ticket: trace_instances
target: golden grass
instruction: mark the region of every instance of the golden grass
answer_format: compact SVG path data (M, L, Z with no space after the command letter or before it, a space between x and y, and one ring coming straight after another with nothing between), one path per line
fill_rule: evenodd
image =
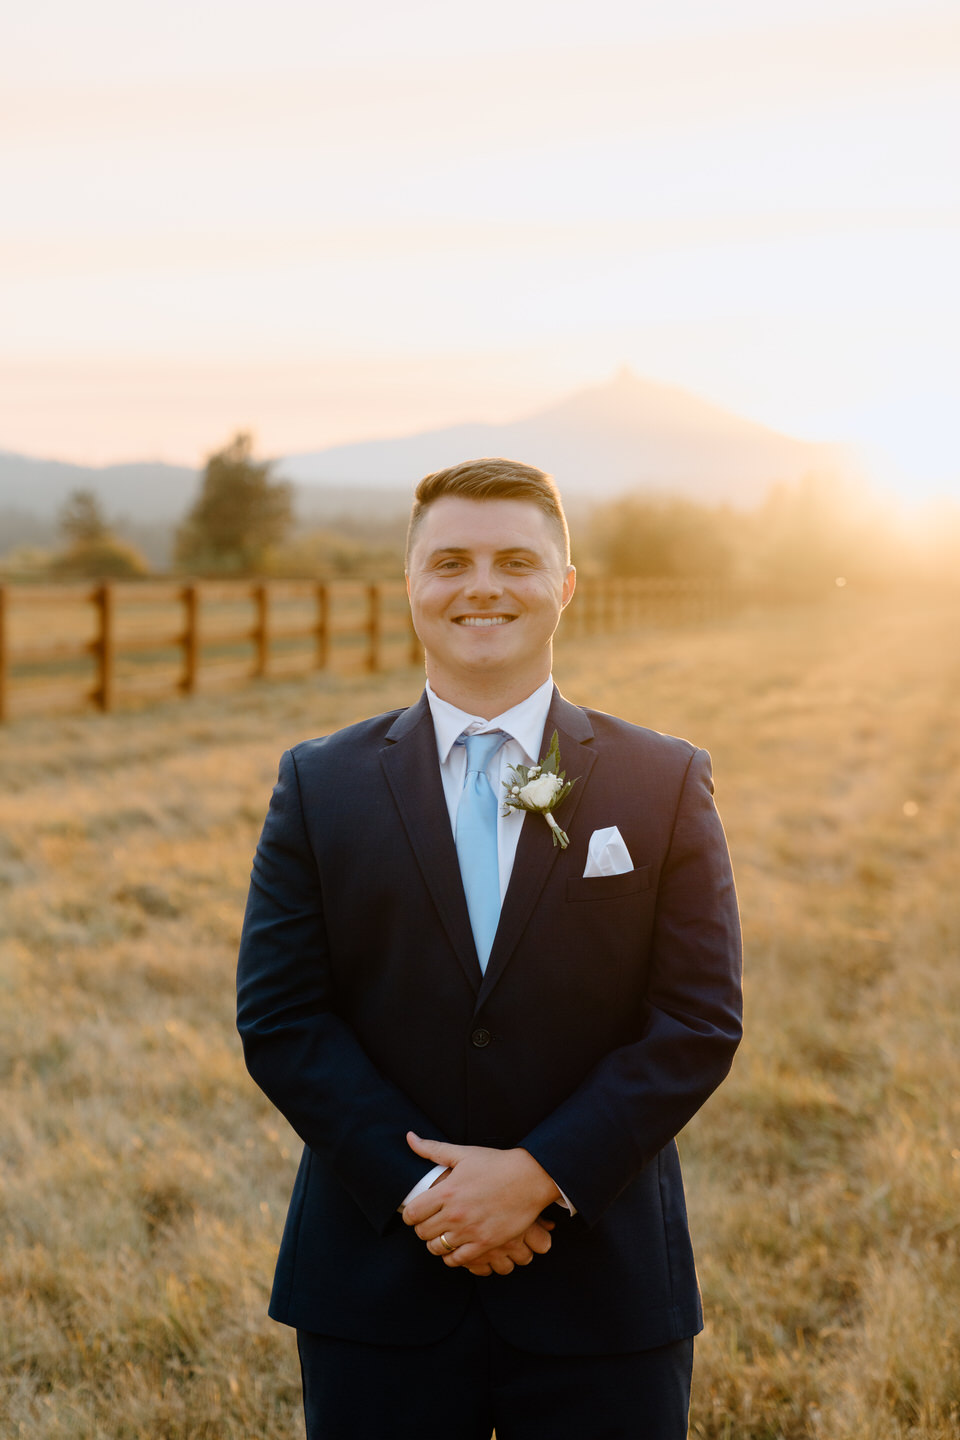
M706 627L566 643L556 673L568 696L695 739L712 750L741 893L747 952L747 1036L730 1079L681 1139L708 1323L699 1344L691 1434L704 1440L947 1440L960 1434L960 915L955 838L960 827L960 665L957 606L941 600L869 601L842 590L823 607L745 616ZM303 1433L293 1336L265 1319L266 1294L299 1145L245 1075L233 1026L233 964L250 861L280 750L296 740L416 697L421 677L408 671L375 679L272 684L129 715L15 722L0 733L0 1430L3 1437L257 1437L280 1440Z

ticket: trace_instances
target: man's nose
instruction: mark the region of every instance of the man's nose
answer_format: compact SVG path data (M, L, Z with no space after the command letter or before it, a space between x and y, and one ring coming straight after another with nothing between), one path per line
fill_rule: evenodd
M473 597L482 598L487 598L501 594L502 588L502 582L496 566L492 563L478 562L472 568L468 578L467 589L467 594Z

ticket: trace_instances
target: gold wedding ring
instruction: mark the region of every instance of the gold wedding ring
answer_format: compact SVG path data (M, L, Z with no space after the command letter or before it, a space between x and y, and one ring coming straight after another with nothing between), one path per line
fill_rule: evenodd
M449 1242L444 1232L439 1237L440 1242L444 1249L448 1253L452 1253L456 1247Z

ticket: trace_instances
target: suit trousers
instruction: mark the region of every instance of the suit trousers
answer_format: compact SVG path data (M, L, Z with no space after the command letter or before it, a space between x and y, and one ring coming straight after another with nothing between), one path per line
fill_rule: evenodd
M694 1339L690 1338L653 1349L623 1354L594 1356L544 1355L508 1345L493 1330L476 1298L453 1334L430 1346L374 1346L298 1330L307 1440L489 1440L495 1428L497 1440L685 1440L687 1433ZM488 1277L479 1284L508 1284L508 1278Z

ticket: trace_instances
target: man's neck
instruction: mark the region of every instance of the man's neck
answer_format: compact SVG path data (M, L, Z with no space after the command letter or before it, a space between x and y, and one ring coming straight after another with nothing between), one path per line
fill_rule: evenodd
M490 720L519 705L543 685L550 675L549 667L543 675L518 679L512 684L506 684L502 676L490 675L488 683L483 684L483 677L472 677L464 682L445 674L433 675L428 660L427 675L432 690L441 699L460 710L483 719Z

